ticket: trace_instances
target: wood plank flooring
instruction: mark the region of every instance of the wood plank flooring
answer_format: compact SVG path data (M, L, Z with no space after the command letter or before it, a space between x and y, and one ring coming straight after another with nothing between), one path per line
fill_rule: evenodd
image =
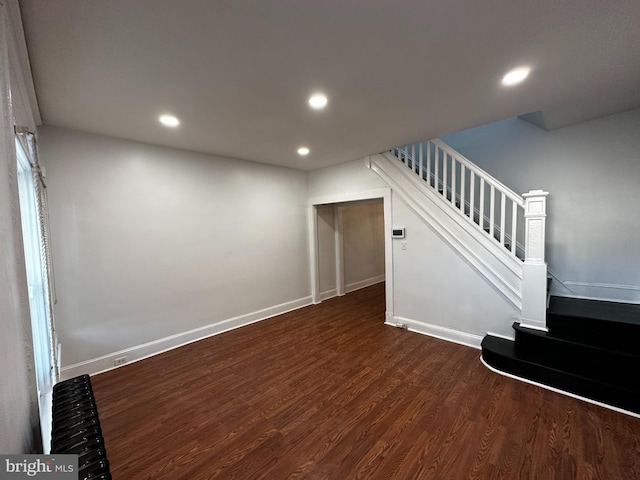
M511 479L560 480L580 479L627 480L640 479L640 420L492 373L479 362L480 351L384 325L384 285L378 285L210 338L91 378L114 480L161 479L321 480L388 479L412 480Z

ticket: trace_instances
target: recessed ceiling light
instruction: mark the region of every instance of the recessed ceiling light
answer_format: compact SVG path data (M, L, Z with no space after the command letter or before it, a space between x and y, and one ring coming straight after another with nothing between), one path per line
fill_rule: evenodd
M299 149L298 147L297 153L302 156L305 156L309 154L310 152L309 148L305 147L300 147Z
M530 72L530 67L520 67L515 69L508 72L502 79L502 84L505 86L512 86L520 83L526 79Z
M165 126L174 128L180 125L180 121L176 116L166 114L159 117L159 121Z
M325 108L328 102L326 95L320 93L316 93L309 98L309 105L314 109L319 110Z

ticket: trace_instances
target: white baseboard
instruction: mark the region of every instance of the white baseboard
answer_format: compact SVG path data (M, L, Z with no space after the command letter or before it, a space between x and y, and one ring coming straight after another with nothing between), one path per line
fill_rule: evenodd
M385 324L398 327L406 325L408 330L437 338L477 349L481 349L482 336L477 335L427 323L398 316L394 316L392 322L386 320Z
M345 285L345 289L346 293L348 293L380 283L385 281L385 274L373 277L361 281L355 282Z
M334 288L320 293L320 300L323 301L334 297L337 296L337 289Z
M354 291L374 285L385 281L385 275L381 275L379 276L373 277L360 281L351 283L345 286L345 293L350 293ZM338 296L337 290L338 289L334 288L320 293L320 300L322 301Z
M212 336L257 322L313 304L312 297L309 296L247 314L227 319L195 329L177 334L125 349L82 362L62 367L61 372L61 380L69 379L79 375L86 374L91 375L118 368L114 366L115 359L123 356L127 357L126 365Z
M490 332L487 332L487 335L489 335L512 341L515 341L515 331L509 335L502 334L488 331Z

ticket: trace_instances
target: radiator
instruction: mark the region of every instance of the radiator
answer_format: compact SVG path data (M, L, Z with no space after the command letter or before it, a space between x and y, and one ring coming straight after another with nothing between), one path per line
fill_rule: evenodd
M78 480L111 480L111 476L96 404L91 385L90 378L87 374L57 383L53 388L52 407L52 419L51 454L78 454Z

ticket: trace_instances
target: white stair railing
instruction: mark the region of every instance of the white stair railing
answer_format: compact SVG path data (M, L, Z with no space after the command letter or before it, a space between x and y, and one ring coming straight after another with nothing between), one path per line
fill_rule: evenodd
M438 195L477 229L501 245L514 257L522 260L522 316L523 324L540 329L546 329L546 266L544 252L547 191L533 190L522 196L517 194L440 140L434 139L391 149L390 153L422 180L425 186Z
M419 176L430 189L439 195L470 222L502 245L514 256L523 257L525 236L524 221L524 199L507 187L471 162L466 158L438 139L392 149L391 152L409 169Z

